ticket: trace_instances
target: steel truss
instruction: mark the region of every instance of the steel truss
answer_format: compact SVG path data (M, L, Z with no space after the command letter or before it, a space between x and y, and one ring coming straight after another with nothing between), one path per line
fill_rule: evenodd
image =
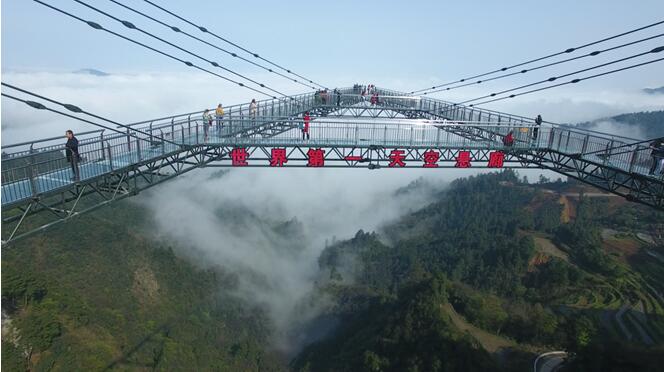
M205 166L212 167L263 167L286 168L309 167L340 168L363 168L370 169L393 168L459 168L456 163L460 158L460 152L467 152L469 156L470 166L460 168L489 168L489 162L491 154L500 152L494 149L474 149L425 147L389 148L377 146L308 146L304 144L295 146L291 145L275 146L252 145L237 147L224 146L220 147L223 156ZM501 152L504 157L502 168L530 168L539 166L530 164L520 156L509 152L505 153ZM271 165L272 149L285 149L287 161L281 166ZM233 165L232 153L233 149L244 149L248 155L246 165ZM324 165L311 165L309 151L323 150ZM403 151L400 159L404 162L404 166L389 166L393 159L391 155L394 150ZM431 167L425 166L425 154L429 151L437 152L438 158Z
M111 203L137 194L142 191L197 168L201 167L224 157L224 148L204 146L187 146L183 151L166 154L161 158L140 163L93 178L62 189L60 192L34 197L29 202L14 206L3 207L3 234L8 234L3 237L3 244L24 238L63 222L67 221ZM29 219L32 215L35 219Z
M274 109L281 115L248 127L241 125L235 130L231 130L229 138L237 137L241 147L235 147L231 144L183 144L180 149L71 185L12 204L3 205L3 245L31 235L111 203L137 194L141 191L200 167L233 167L232 150L243 147L248 155L246 167L271 167L272 149L284 149L287 161L283 164L283 168L320 167L321 163L311 164L310 150L323 151L322 168L390 169L392 150L403 150L403 167L397 165L392 168L426 168L425 153L432 150L439 154L434 168L455 168L462 151L468 152L471 168L486 168L503 134L480 127L466 126L438 126L439 129L470 140L474 148L452 147L422 147L405 145L399 149L374 146L327 145L315 148L315 141L298 144L284 143L261 144L259 139L275 137L290 130L297 130L297 121L307 110L315 116L344 117L397 118L447 120L455 120L465 117L464 108L440 105L436 108L414 103L413 99L396 98L381 94L381 98L388 104L371 105L357 97L344 97L338 106L333 104L318 104L309 96L310 105L291 108L287 113ZM598 161L558 151L549 143L547 148L514 149L504 152L503 168L535 168L548 169L579 180L601 189L659 209L664 209L664 181L613 167ZM247 120L248 107L239 107L239 113ZM489 120L499 114L487 113ZM471 121L474 116L471 109L469 116ZM191 126L191 114L186 121ZM485 118L478 114L478 122ZM171 137L175 136L175 130L171 129ZM184 136L185 130L181 129L180 136ZM171 118L171 128L176 124Z
M635 173L626 172L578 157L554 151L538 151L530 153L527 152L519 155L523 160L578 180L598 188L623 197L630 201L638 202L664 211L664 182L660 179L645 176Z
M530 151L519 150L512 153L524 162L568 176L598 188L624 197L628 200L638 202L664 211L664 180L660 178L647 177L640 174L623 170L618 168L608 167L607 164L596 162L577 155L572 155L549 149L534 149ZM465 130L441 128L445 130L452 130L454 134L461 136L473 141L496 141L497 134L480 127L473 127ZM431 115L434 119L436 115Z

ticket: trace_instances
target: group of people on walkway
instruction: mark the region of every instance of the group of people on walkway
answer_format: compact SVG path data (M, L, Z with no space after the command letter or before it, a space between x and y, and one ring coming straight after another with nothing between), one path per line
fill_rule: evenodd
M378 104L378 96L377 91L374 84L368 84L366 88L367 89L362 89L361 96L362 102L366 101L366 97L370 95L371 96L370 101L371 104L374 105Z
M224 125L224 118L225 112L222 104L220 102L214 111L214 115L210 109L205 109L202 116L203 122L204 140L207 141L209 136L209 132L213 125L213 123L216 123L216 130L218 134L220 134ZM248 112L249 116L254 122L257 117L258 113L258 104L255 98L250 103Z
M335 88L331 95L328 91L328 89L319 90L314 93L314 101L316 105L323 105L336 104L336 106L340 106L341 102L341 98L342 94L339 90Z
M218 134L220 134L223 126L223 121L225 112L224 111L223 106L220 102L216 108L213 116L209 109L206 109L203 114L203 120L204 140L207 141L209 134L209 129L213 126L213 122L216 123L216 130Z
M537 115L534 121L535 125L532 129L531 135L528 136L529 129L525 127L519 131L526 134L525 139L522 140L528 143L529 141L531 145L535 145L537 141L539 135L539 131L542 124L543 120L541 115ZM506 147L513 147L516 140L515 137L514 130L510 130L502 139L503 145Z
M328 103L328 99L329 97L327 89L323 89L325 90L317 90L314 94L314 98L315 104L321 104L325 105Z
M371 84L366 85L358 84L357 83L353 85L353 93L355 94L359 94L363 91L365 91L369 93L372 93L375 88L376 90L375 85Z

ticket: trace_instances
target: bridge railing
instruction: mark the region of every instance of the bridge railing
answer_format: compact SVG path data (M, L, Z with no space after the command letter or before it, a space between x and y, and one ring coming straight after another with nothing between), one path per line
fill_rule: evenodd
M33 140L25 142L6 145L2 145L2 159L14 158L29 155L37 151L47 151L52 149L54 150L62 147L63 141L67 141L64 132L63 135L59 136ZM87 142L95 139L104 134L105 130L101 129L77 133L77 137L80 142Z
M544 147L548 149L570 155L577 156L595 163L620 169L627 172L631 172L643 174L648 174L651 165L654 160L651 156L651 150L646 143L635 143L611 137L601 137L591 133L584 133L580 131L563 127L552 127Z
M66 148L62 145L58 145L10 158L3 158L1 175L2 183L2 203L13 200L18 200L32 197L44 192L49 191L67 186L74 174L71 170L69 161L66 156ZM106 159L107 155L105 140L99 136L79 142L79 151L81 158L79 162L80 179L87 179L106 170L93 165Z
M532 147L560 152L626 171L647 174L652 161L650 148L643 144L629 144L637 140L557 125L544 125L535 129L532 119L492 111L455 105L439 100L404 95L400 92L378 89L379 106L387 108L417 110L433 113L434 117L449 118L456 123L442 123L430 121L428 125L395 121L366 123L359 119L353 122L316 118L311 122L309 145L335 145L339 144L397 146L401 145L475 147L500 145L502 137L512 129L516 138L515 148ZM108 133L104 131L93 131L78 133L79 149L83 159L80 165L81 179L96 177L101 173L119 169L175 151L180 151L179 146L161 140L165 139L182 145L201 144L240 145L247 144L302 144L297 117L307 109L336 105L336 96L328 90L329 98L324 101L317 93L299 95L297 100L264 100L255 118L249 114L249 103L227 107L221 131L216 131L216 123L210 128L198 112L139 123L134 127L144 133L128 129L126 133ZM7 198L27 197L68 184L69 165L66 160L63 136L3 146L2 167L3 205ZM251 129L278 122L286 129L293 129L269 139L263 138ZM344 88L340 90L343 105L352 105L370 98L357 94L360 89ZM208 128L208 139L204 136Z
M282 120L300 115L304 112L316 107L337 106L336 96L333 91L328 91L327 99L323 96L311 93L295 96L296 100L266 100L258 102L256 115L251 115L250 103L245 103L224 108L224 122L233 127L238 128L251 129L250 120L262 126L271 120ZM203 120L203 111L149 121L141 122L142 126L136 128L150 133L155 130L161 129L168 133L172 131L172 127L182 124L190 125L195 120ZM340 88L341 104L346 105L352 105L362 101L360 95L354 94L353 88ZM214 122L216 120L213 110L209 110Z
M388 146L392 147L421 146L465 148L490 148L503 147L502 139L509 131L513 132L515 139L514 148L530 148L536 144L531 139L533 126L493 126L482 123L421 120L406 119L402 120L388 119L378 119L366 120L356 119L350 120L331 117L319 117L310 121L308 132L310 139L304 141L302 128L304 124L301 119L286 120L283 124L292 129L265 139L259 135L247 136L233 135L236 131L232 126L224 124L218 133L214 127L209 130L210 134L207 143L211 145L244 145L248 144L268 146L282 144L312 146L336 146L340 145L357 146ZM200 122L199 132L203 131L204 122Z
M485 122L457 122L453 121L374 119L369 120L355 119L315 118L310 122L309 139L302 139L301 119L287 119L282 124L291 129L268 139L258 135L246 136L242 129L271 122L280 118L264 117L255 119L235 118L223 124L220 131L201 120L191 120L164 128L152 130L159 132L152 137L133 132L131 136L117 134L88 138L79 145L81 160L78 165L80 177L83 181L140 164L164 159L164 155L182 151L179 145L241 146L304 146L311 147L344 146L400 148L438 148L512 150L533 150L538 149L555 151L626 171L647 174L652 161L649 147L640 144L634 145L568 129L545 126L539 128L527 123L502 123L498 125L490 125ZM3 160L2 175L2 205L34 197L46 192L54 192L68 187L74 174L65 155L65 147L61 145ZM514 134L515 140L512 146L503 146L503 138L510 130ZM167 138L178 144L167 143L160 138Z
M102 134L81 140L78 147L80 159L76 160L79 181L85 181L115 171L158 159L164 155L181 151L180 145L162 141L161 138L175 138L177 142L193 142L188 137L187 129L182 125L177 125L174 132L166 133L161 130L153 137L131 131L130 135L116 134L106 136ZM62 143L58 145L51 145L12 157L3 157L2 162L2 205L34 197L46 192L54 192L66 188L75 181L75 174L70 161L66 156L66 147ZM194 123L194 131L197 123Z
M595 163L613 167L629 172L647 174L654 160L648 146L644 144L638 139L585 129L578 128L574 126L544 121L542 126L537 130L542 133L549 131L549 142L544 146L556 151L579 156ZM437 99L412 96L421 100L421 109L430 113L453 120L468 121L477 121L489 124L494 123L498 125L519 125L534 124L534 118L530 118L491 110L455 104ZM384 94L399 95L404 93L380 88L379 91ZM538 140L538 147L542 146L542 135Z
M443 116L451 120L468 121L483 121L489 123L494 123L501 124L506 122L511 123L529 123L534 124L535 118L521 116L482 108L467 106L429 97L413 96L406 93L391 90L387 89L379 88L380 94L401 95L407 95L422 101L422 109L438 115ZM638 139L616 135L585 129L581 129L571 125L557 123L543 120L543 124L584 134L591 133L598 137L606 138L627 143L640 141Z
M289 98L284 97L276 99L257 100L257 110L256 117L288 117L301 113L314 106L323 104L322 98L314 92L296 95ZM145 130L151 128L161 128L173 124L183 123L189 120L196 120L201 119L205 109L200 111L192 112L133 123L128 125ZM240 118L251 117L250 102L234 105L224 107L224 117ZM348 97L356 91L352 88L339 88L338 90L342 93L342 97ZM336 103L334 95L332 90L330 90L325 104L332 105ZM215 107L209 109L213 117L215 113Z
M294 100L281 98L258 101L256 118L273 119L277 118L282 119L296 116L313 107L322 106L336 106L336 97L333 91L328 91L328 97L325 101L318 93L307 93L293 96ZM149 134L152 140L158 139L158 131L162 131L168 136L177 125L191 125L192 120L202 120L203 110L127 124L128 126ZM3 150L11 148L10 152L5 151L3 158L13 158L28 155L32 152L56 151L62 147L60 143L61 137L39 139L19 144L3 146ZM234 120L239 120L238 123L246 124L245 118L252 118L250 111L250 103L244 103L225 107L224 119L232 124ZM351 88L339 88L343 105L353 105L363 100L357 92L360 90ZM75 133L80 142L93 141L99 140L93 135L105 132L102 131ZM384 102L393 105L408 106L407 100L392 99ZM106 134L112 138L124 135L110 132ZM209 111L214 117L214 108ZM121 126L117 128L126 131ZM88 140L89 134L93 134ZM368 101L369 97L364 98Z

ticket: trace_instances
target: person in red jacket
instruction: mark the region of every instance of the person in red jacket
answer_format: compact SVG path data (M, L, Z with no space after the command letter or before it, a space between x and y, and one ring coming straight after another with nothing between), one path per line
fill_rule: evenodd
M305 140L305 135L307 140L310 138L309 131L309 127L311 118L309 114L309 112L306 112L303 118L303 123L304 125L302 129L302 139Z
M504 135L503 142L504 146L508 147L512 147L514 142L514 139L513 132L511 129L505 137Z

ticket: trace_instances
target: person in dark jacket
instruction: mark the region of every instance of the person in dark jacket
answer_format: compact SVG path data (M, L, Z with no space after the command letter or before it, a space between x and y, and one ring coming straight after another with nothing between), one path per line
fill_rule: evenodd
M533 140L537 140L539 129L543 121L542 116L540 115L538 115L535 120L535 128L533 128Z
M76 181L80 181L80 174L78 165L80 158L78 147L79 143L72 130L67 130L66 135L67 141L65 146L66 148L66 157L68 162L70 162L72 171L74 176L70 180Z
M648 145L652 149L651 152L652 164L649 171L649 175L653 175L658 167L658 163L664 158L664 137L656 139Z

